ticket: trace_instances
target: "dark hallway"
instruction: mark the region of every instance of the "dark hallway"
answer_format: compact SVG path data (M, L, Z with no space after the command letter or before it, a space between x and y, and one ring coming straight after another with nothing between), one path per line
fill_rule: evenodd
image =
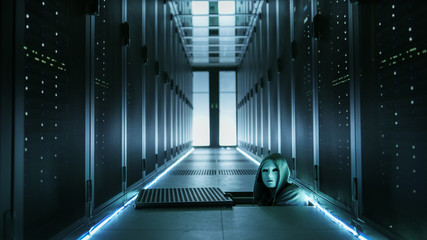
M0 239L327 239L425 239L427 235L427 160L427 128L423 127L427 119L427 35L424 27L427 23L427 1L366 0L44 0L2 0L0 4L0 80ZM288 166L285 183L306 199L307 206L277 206L278 182L283 176L278 163ZM273 200L271 206L259 206L253 190L264 171L277 178L263 183ZM263 166L263 160L272 153L280 153L284 159Z

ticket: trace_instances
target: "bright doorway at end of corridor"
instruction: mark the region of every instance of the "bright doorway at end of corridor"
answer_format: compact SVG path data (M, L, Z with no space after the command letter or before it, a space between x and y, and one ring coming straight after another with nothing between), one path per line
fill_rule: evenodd
M194 107L193 112L193 146L210 146L214 145L227 146L236 146L236 75L235 71L195 71L193 74L193 103Z

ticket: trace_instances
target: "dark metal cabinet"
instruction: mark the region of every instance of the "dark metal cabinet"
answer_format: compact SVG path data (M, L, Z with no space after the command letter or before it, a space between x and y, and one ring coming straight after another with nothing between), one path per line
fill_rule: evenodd
M425 171L427 167L425 159L427 146L425 125L427 99L425 93L427 87L425 79L426 73L425 67L427 63L426 53L427 49L427 36L424 30L424 25L427 19L425 13L426 5L425 1L412 1L408 2L394 1L377 1L375 5L365 6L375 10L363 16L372 20L372 32L366 32L363 36L372 40L367 42L362 50L367 61L362 63L361 89L362 153L362 215L366 218L382 227L386 231L405 239L424 239L427 233L425 214L426 210L425 203L427 196L425 185L427 178Z
M278 113L280 121L279 123L280 127L279 135L280 143L279 150L288 162L289 167L293 169L292 155L293 157L292 148L292 107L291 62L291 49L290 22L290 9L289 11L290 4L287 2L278 1L278 7L277 26L278 32L276 33L278 36L277 53L278 85Z
M126 167L127 171L126 175L127 179L127 188L142 178L142 146L143 102L143 89L145 78L145 73L143 65L142 52L141 50L143 46L142 37L145 33L143 30L142 13L142 1L129 1L127 4L127 15L129 26L130 40L129 45L127 48L128 52L127 59L127 92L126 96L127 112L127 160Z
M22 88L18 91L24 91L23 99L17 99L17 104L23 100L24 111L19 113L24 117L24 125L15 127L24 131L23 139L18 139L24 143L24 155L23 168L23 176L15 175L24 179L23 190L23 229L24 237L30 239L51 237L59 231L81 218L85 216L85 78L85 46L85 6L81 2L59 1L52 2L38 1L26 1L18 6L25 6L24 16L16 16L25 19L24 26L16 26L24 29L24 44L17 46L19 52L23 51L25 57L22 65L18 62L17 69L19 74L23 73L23 79L17 79L18 83L24 80ZM16 175L21 170L16 169Z
M347 208L351 208L351 186L350 121L350 82L349 23L348 2L341 2L332 4L326 1L320 1L317 9L318 13L316 20L319 26L317 30L320 34L318 41L317 64L318 105L319 153L319 190L340 203Z
M293 23L294 25L294 32L296 53L295 58L295 117L296 145L296 177L304 181L307 185L312 187L314 179L313 160L313 143L314 139L313 132L313 85L312 42L311 5L311 1L294 1L295 7Z
M94 116L95 145L94 154L94 195L95 207L99 207L108 200L122 192L122 119L122 58L122 50L123 46L121 36L122 8L123 6L121 1L106 1L101 3L101 10L99 16L95 16L95 59L94 95L95 93Z
M146 153L145 170L147 174L149 174L156 170L156 148L155 150L156 144L155 142L156 140L155 123L156 119L156 97L155 60L156 62L155 55L155 32L155 26L154 24L156 15L155 8L155 1L146 1L146 34L145 39L148 50L148 63L144 66L146 71L145 88L145 105L146 111L145 120L146 136L145 134L146 144Z

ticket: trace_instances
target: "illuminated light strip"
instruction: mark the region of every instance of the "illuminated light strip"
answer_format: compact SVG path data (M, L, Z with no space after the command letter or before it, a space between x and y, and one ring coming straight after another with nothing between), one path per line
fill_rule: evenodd
M80 240L86 240L90 239L92 235L96 233L98 231L115 216L124 209L135 201L138 195L137 193L135 196L134 196L121 207L118 209L116 211L94 226L86 233L77 239ZM167 173L190 154L194 151L194 148L191 148L186 154L181 157L173 164L169 167L151 182L143 187L143 189L147 189L151 186Z
M83 235L79 238L77 239L80 240L86 240L90 239L90 235L87 233Z
M369 240L363 236L359 235L358 238L362 240Z
M368 240L367 238L363 236L358 234L355 230L351 228L343 222L336 217L334 216L321 206L320 205L320 204L315 201L310 197L307 195L308 200L319 210L322 212L334 222L336 223L345 229L350 232L355 236L362 240Z
M135 196L134 196L121 207L118 209L112 214L107 217L96 225L92 227L89 231L81 236L78 240L86 240L90 239L93 234L94 234L99 230L115 216L129 205L134 202L138 195L137 193Z
M345 224L340 220L327 211L316 202L313 200L309 198L309 200L316 208L322 212L327 216L333 221L339 225L343 227L347 230L351 232L352 234L356 236L358 235L356 231L355 231L351 228Z
M169 167L161 174L155 178L152 182L146 185L143 189L147 189L151 186L156 182L168 172L178 164L190 154L194 151L194 148L193 148L190 150L184 155L180 158L173 164Z
M129 201L124 204L124 207L126 207L135 201L138 195L137 193L136 195L132 197Z
M123 206L118 209L112 214L98 224L93 227L89 230L89 235L93 235L95 233L99 230L115 216L124 209L124 206Z
M236 148L237 150L253 162L259 166L260 164L261 163L257 161L245 152L239 148L237 146Z
M310 197L307 195L308 200L319 210L325 214L327 216L333 221L350 232L361 240L368 240L367 238L361 235L360 235L354 230L337 218L330 213L322 207L315 201ZM245 152L239 148L237 146L236 148L237 150L252 161L258 165L260 165L261 164Z

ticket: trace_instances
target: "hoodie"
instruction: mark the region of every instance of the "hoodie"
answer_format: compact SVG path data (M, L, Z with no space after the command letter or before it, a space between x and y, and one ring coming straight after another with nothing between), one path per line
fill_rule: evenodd
M254 202L264 206L284 206L288 205L297 206L307 206L307 199L302 189L301 189L296 185L289 182L290 171L286 161L279 153L274 153L265 157L262 161L258 169L255 180L254 189ZM264 184L262 178L262 168L266 160L272 160L277 166L279 171L277 184L276 188L267 188Z

